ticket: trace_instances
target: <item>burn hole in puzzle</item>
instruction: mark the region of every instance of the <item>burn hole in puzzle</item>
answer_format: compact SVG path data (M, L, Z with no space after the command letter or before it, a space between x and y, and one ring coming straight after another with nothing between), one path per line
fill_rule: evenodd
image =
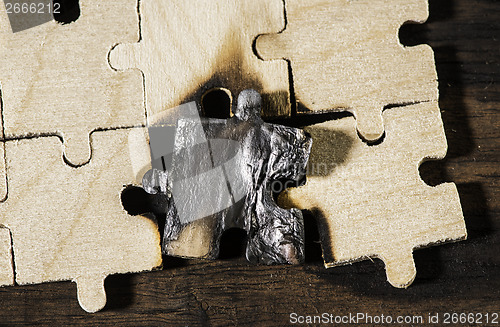
M53 11L54 20L61 24L66 25L64 24L69 24L76 21L80 16L81 11L80 10L79 0L53 0L53 6L54 10Z
M208 118L226 119L232 117L231 106L231 95L229 90L222 88L216 88L208 91L202 96L202 105L203 115Z
M167 195L160 194L154 195L149 194L141 187L130 185L123 189L121 196L122 205L125 211L130 215L134 216L148 213L152 213L156 219L156 222L159 228L160 236L162 237L165 221L165 214L164 209L168 204L168 200Z

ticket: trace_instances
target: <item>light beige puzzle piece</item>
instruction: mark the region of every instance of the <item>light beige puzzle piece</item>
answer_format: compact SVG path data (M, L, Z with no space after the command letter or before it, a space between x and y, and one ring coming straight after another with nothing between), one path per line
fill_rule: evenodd
M259 34L280 32L284 27L284 8L282 0L213 0L209 1L187 0L180 1L162 0L142 0L140 6L141 40L135 44L120 44L110 52L110 64L117 69L139 68L144 74L146 104L149 118L163 111L199 98L211 88L220 87L228 89L234 95L245 89L252 88L260 92L263 98L263 116L284 116L290 113L288 66L285 61L265 62L259 59L253 52L253 41Z
M291 189L280 195L280 204L286 207L297 207L311 210L318 216L321 233L324 261L327 268L373 257L377 257L384 261L389 282L395 287L408 287L417 275L411 251L417 248L466 238L466 229L456 186L451 182L432 187L422 181L419 174L419 166L425 159L443 159L448 148L437 102L431 102L391 109L384 112L385 140L379 145L369 146L358 137L354 118L350 117L305 128L314 137L305 186Z
M127 141L138 133L144 137L144 129L125 129L105 132L95 132L91 135L93 155L91 161L83 167L73 168L64 163L61 141L56 137L50 137L10 141L6 142L7 164L7 174L9 178L9 195L7 200L0 205L0 223L9 228L12 234L16 279L17 284L28 284L62 280L74 280L77 284L79 302L86 311L93 312L100 310L105 304L104 279L110 274L150 270L161 265L160 238L156 222L144 216L131 216L122 208L121 193L126 185L135 184L142 178L134 167L145 166L135 161L148 161L150 157L134 158L137 153L149 154L142 147L147 147L147 141L132 143Z
M14 276L12 256L11 236L9 230L0 226L0 286L9 285L14 285Z
M5 165L5 144L4 142L0 140L0 202L4 201L6 199L7 195L7 183ZM0 135L1 139L5 139L5 136L3 132L3 121L4 120L0 119ZM2 111L2 104L3 102L1 96L2 98L1 89L0 92L0 115Z
M428 18L428 4L425 0L286 0L287 25L283 33L260 36L256 42L256 51L263 59L273 59L284 58L290 61L293 78L293 86L299 110L324 111L328 110L352 112L356 116L358 130L365 139L371 141L379 139L383 135L384 127L381 114L384 106L414 103L438 99L437 84L437 76L432 49L426 45L411 47L405 47L400 44L398 33L401 26L408 21L423 23Z
M0 142L0 202L7 198L7 182L6 178L5 159L5 144L4 142Z
M143 102L142 77L138 71L118 72L109 67L108 55L111 48L119 42L132 42L137 39L138 31L137 0L117 1L86 0L80 2L81 15L75 23L62 25L53 21L13 34L6 14L3 10L0 15L0 80L2 91L5 135L9 139L37 135L57 135L63 138L66 161L76 166L86 163L91 158L89 136L92 131L141 124L145 124L145 112Z

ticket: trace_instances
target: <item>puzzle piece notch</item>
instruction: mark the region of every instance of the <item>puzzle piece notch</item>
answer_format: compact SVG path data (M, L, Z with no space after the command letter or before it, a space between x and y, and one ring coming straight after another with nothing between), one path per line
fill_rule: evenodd
M15 140L6 142L7 162L10 190L8 199L0 205L0 223L9 228L12 234L16 273L16 282L20 285L62 280L74 280L77 284L79 302L86 311L93 312L100 310L107 303L103 285L106 276L112 274L144 271L153 269L161 265L160 236L154 218L145 215L131 216L124 211L120 197L124 186L138 182L133 162L137 153L148 154L147 139L127 143L127 140L145 136L143 129L137 128L93 133L91 137L93 148L93 157L89 164L79 168L72 168L64 163L61 141L56 137Z
M147 110L149 120L165 110L200 98L205 92L214 87L223 87L236 94L248 88L254 88L262 94L264 100L263 115L268 116L285 116L290 114L290 105L288 67L287 62L265 62L256 57L253 51L253 43L258 34L278 32L285 27L283 0L246 0L242 1L224 0L203 1L189 0L179 2L163 0L140 1L141 40L135 44L121 43L111 51L109 57L111 66L120 70L135 68L143 71L144 77Z
M112 1L89 0L80 3L81 14L77 21L70 24L60 24L52 21L15 34L11 32L7 15L0 16L0 81L2 85L3 111L6 137L10 139L38 136L57 135L64 140L64 154L67 162L74 166L80 166L90 161L91 153L89 135L95 130L104 130L145 124L145 110L143 104L142 75L137 71L117 72L110 67L107 59L110 49L118 42L132 42L138 38L137 0L128 0L124 2Z
M384 127L381 113L386 106L438 100L437 77L432 49L426 45L411 47L402 47L398 36L400 27L408 21L424 23L428 16L428 0L412 0L408 1L390 0L286 0L287 25L283 33L261 35L256 42L256 49L259 56L265 60L280 59L284 58L290 61L293 77L293 84L299 112L304 109L314 111L349 111L355 115L359 132L368 142L377 140L383 135Z
M354 118L350 117L307 127L306 131L312 135L313 142L306 183L303 187L289 189L280 195L279 203L285 207L296 207L311 210L316 213L323 230L321 237L325 264L327 268L354 262L376 256L385 262L388 281L395 287L406 287L412 283L416 274L412 253L414 249L435 244L465 239L467 234L457 189L453 183L446 183L433 187L427 185L421 180L418 168L423 161L431 159L443 159L446 153L447 145L438 105L435 101L411 106L391 109L384 112L385 138L381 145L369 146L358 137Z
M0 286L10 285L14 285L14 276L12 254L12 248L11 235L9 230L0 226Z

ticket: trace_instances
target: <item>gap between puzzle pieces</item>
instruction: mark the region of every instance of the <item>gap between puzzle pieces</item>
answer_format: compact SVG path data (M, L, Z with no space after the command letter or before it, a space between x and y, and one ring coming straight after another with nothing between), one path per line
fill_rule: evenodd
M386 110L384 114L385 138L379 145L368 145L357 136L355 118L350 117L311 126L304 129L313 136L313 144L307 171L307 181L304 186L287 190L280 195L279 203L286 208L295 207L312 211L318 219L324 261L327 268L376 257L385 263L388 281L395 287L408 287L417 275L412 253L414 249L437 244L465 239L467 234L457 189L454 183L445 183L432 188L420 179L419 166L426 160L444 159L447 149L447 144L437 102L428 102L420 104Z
M160 234L154 218L142 215L130 216L122 207L121 194L124 187L140 183L143 173L150 168L149 148L145 128L134 128L93 133L91 137L93 148L92 161L79 169L64 164L61 140L56 137L47 137L6 141L8 188L8 199L0 205L0 224L7 228L0 228L0 282L11 286L14 281L20 285L62 280L72 280L77 283L78 299L85 311L94 312L103 308L106 302L104 279L111 274L145 271L161 266Z

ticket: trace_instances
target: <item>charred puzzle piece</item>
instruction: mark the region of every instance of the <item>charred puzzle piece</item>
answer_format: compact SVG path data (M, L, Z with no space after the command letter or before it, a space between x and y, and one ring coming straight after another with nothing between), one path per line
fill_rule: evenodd
M217 258L219 253L219 243L222 233L229 228L240 228L246 230L248 237L246 252L246 259L252 263L275 264L298 264L304 261L304 230L302 213L297 209L284 210L275 203L273 196L274 183L281 185L286 181L298 184L304 177L312 143L311 137L299 129L266 123L260 118L261 96L256 90L244 90L238 97L237 106L233 108L234 116L226 120L194 117L182 118L177 121L173 149L167 160L163 161L163 169L153 168L144 175L143 187L146 192L168 199L164 202L165 222L162 249L164 254L186 257Z

